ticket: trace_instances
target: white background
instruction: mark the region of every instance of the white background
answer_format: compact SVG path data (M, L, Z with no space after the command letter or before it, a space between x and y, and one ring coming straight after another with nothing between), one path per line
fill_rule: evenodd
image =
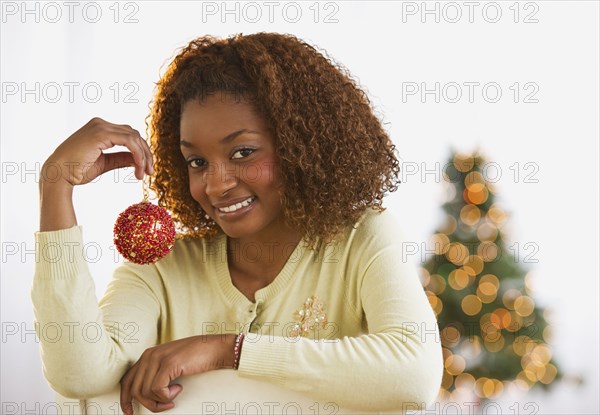
M408 237L421 246L439 224L445 189L438 175L452 149L482 152L502 173L496 178L497 200L511 215L506 230L509 245L535 247L519 255L533 254L523 266L533 271L536 303L552 310L549 317L554 329L553 352L566 376L581 376L585 382L577 388L571 381L558 384L549 392L510 393L497 401L505 413L529 413L524 404L533 402L539 413L599 413L598 268L599 7L596 1L474 2L471 10L465 2L329 2L267 3L165 2L118 3L27 3L28 14L21 2L2 2L1 57L2 105L1 115L2 213L1 314L2 320L1 401L22 404L21 408L39 412L54 398L42 375L38 347L33 334L33 313L29 295L35 262L33 236L39 221L37 184L39 167L59 143L95 115L115 123L128 123L142 132L155 81L174 53L194 37L210 33L217 36L264 31L292 33L327 52L336 61L347 67L368 93L396 143L405 168L401 188L387 199L387 206L402 218ZM100 297L119 260L112 248L112 226L119 212L142 197L141 187L127 171L106 174L99 182L75 189L76 212L89 246L87 253ZM410 82L431 89L440 84L439 103L433 94L402 95ZM478 82L471 100L465 82ZM455 83L462 87L462 98L453 103L456 93ZM536 102L523 102L532 89ZM514 86L518 81L520 93L515 104ZM419 264L421 255L411 255L409 259ZM482 85L497 86L482 94ZM503 96L493 102L498 87ZM424 7L435 12L424 15Z

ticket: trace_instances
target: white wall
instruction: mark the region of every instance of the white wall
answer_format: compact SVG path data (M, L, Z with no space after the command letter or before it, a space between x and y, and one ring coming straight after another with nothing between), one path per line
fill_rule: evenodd
M566 374L582 374L586 383L578 389L568 384L557 387L552 394L509 395L499 402L506 413L515 402L523 413L524 404L531 401L541 413L598 413L598 142L599 86L598 3L589 1L485 2L343 2L257 2L245 3L199 2L45 3L2 2L1 51L2 105L1 112L2 214L1 310L2 314L1 402L23 405L21 409L41 413L54 396L43 378L32 322L33 316L29 294L34 266L33 235L38 226L37 173L39 166L60 142L94 116L144 129L144 116L161 66L190 39L205 34L224 35L262 31L290 32L324 49L358 78L384 117L403 160L405 183L388 200L388 206L404 219L407 234L420 245L437 226L444 189L435 174L420 175L445 163L451 148L469 151L478 148L499 167L499 202L511 213L510 236L513 242L539 248L527 266L535 272L536 302L554 310L551 319L555 328L554 353ZM100 297L119 259L112 248L112 227L118 212L141 198L141 186L123 171L106 175L97 183L76 189L76 210L89 246L88 254ZM440 103L430 94L424 96L402 94L412 84L431 89L440 84ZM453 104L457 85L461 86L462 98ZM468 82L478 83L470 100ZM515 104L514 83L519 83L520 93ZM496 89L502 92L499 102L493 103ZM535 103L523 101L533 91ZM94 103L97 90L102 96Z

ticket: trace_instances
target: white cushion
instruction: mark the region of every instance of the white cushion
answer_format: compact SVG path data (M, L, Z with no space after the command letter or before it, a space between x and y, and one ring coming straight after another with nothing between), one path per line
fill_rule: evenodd
M181 378L177 382L183 386L183 390L174 401L176 406L172 409L160 413L165 414L216 414L282 414L363 414L367 413L343 408L333 402L320 402L307 396L270 383L241 377L231 369L224 369ZM87 415L96 414L121 414L119 387L110 393L84 401L78 401L70 400L60 397L62 406L69 407L69 415L77 412L73 409L78 407L79 413ZM136 409L135 414L153 414L140 404Z

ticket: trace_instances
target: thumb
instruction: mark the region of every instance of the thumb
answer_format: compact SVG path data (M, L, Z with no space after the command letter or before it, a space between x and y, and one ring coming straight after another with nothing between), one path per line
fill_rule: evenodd
M173 400L183 389L183 386L180 384L175 383L168 386L169 392L169 399Z

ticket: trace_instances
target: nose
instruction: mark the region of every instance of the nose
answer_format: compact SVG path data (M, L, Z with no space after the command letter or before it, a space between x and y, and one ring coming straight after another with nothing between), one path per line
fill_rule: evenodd
M215 198L221 197L230 190L234 188L238 183L238 179L235 168L225 163L210 163L207 169L205 178L206 182L205 192L209 196Z

